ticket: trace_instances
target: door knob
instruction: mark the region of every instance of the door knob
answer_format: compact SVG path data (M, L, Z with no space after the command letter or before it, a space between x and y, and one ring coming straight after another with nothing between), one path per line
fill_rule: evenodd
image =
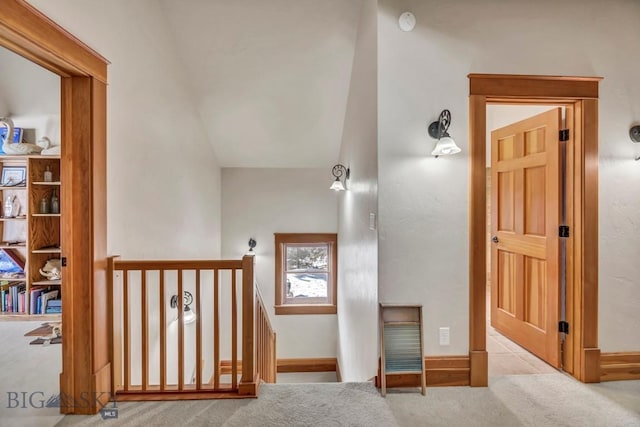
M493 241L491 242L498 243L499 241L499 240L497 236L493 236L491 240Z

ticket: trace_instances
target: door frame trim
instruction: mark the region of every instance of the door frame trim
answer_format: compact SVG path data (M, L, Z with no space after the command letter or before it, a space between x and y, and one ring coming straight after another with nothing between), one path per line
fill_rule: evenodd
M0 12L0 45L47 69L61 77L61 147L61 178L64 188L61 198L61 210L63 214L61 223L62 255L67 261L67 266L62 268L64 280L62 323L64 332L62 346L62 371L60 375L60 395L67 404L60 407L60 413L95 414L109 400L111 391L110 358L110 325L108 321L108 294L106 278L106 159L107 68L108 61L80 41L24 0L4 0Z
M570 323L570 332L567 336L565 354L570 357L571 375L584 383L600 381L600 353L597 330L598 320L598 90L601 77L576 77L482 74L469 74L470 89L469 104L469 148L470 170L469 203L469 321L470 386L488 386L488 355L486 347L486 107L487 103L519 104L572 104L574 108L574 129L572 154L574 168L568 179L567 196L569 209L567 221L573 232L568 240L567 263L567 318Z

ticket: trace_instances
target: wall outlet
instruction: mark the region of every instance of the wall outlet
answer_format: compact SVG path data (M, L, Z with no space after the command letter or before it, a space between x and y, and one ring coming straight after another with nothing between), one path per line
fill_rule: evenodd
M446 346L450 345L450 328L448 327L440 327L439 330L439 344L442 346Z

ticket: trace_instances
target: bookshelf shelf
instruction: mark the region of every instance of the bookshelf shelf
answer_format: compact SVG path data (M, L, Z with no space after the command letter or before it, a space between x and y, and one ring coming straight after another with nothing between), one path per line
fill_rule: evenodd
M34 281L30 284L33 286L59 286L62 284L62 280L41 280L39 281Z
M49 182L41 181L34 181L36 182L32 182L31 185L54 186L60 186L62 182L58 181Z
M35 249L31 251L31 253L36 254L61 254L61 249L59 248L43 248L39 249Z
M4 250L10 257L24 264L25 279L0 278L0 285L2 308L4 312L0 311L2 318L6 319L12 316L21 317L32 315L39 319L47 316L59 318L60 314L44 314L48 299L61 299L63 289L62 280L47 280L39 273L47 261L61 258L61 214L40 214L40 203L44 198L50 202L53 193L61 200L63 187L60 181L60 156L42 156L38 155L20 156L0 156L0 173L4 167L24 168L26 173L26 186L0 186L0 200L4 201L8 197L15 197L19 203L20 209L18 217L0 217L0 249ZM51 171L54 181L43 181L45 170ZM7 297L13 298L8 312ZM4 213L4 209L0 209L0 213Z
M26 243L19 243L17 244L0 244L0 249L7 249L22 248L26 247Z

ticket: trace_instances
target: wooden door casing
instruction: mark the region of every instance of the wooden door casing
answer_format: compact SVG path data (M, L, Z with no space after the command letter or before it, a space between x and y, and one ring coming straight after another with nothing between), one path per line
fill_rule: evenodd
M558 325L560 311L559 252L558 228L560 224L560 148L558 137L561 124L561 108L554 109L499 129L492 132L492 184L491 197L492 213L491 226L492 236L498 240L492 243L491 294L491 324L500 332L558 369L561 364Z

